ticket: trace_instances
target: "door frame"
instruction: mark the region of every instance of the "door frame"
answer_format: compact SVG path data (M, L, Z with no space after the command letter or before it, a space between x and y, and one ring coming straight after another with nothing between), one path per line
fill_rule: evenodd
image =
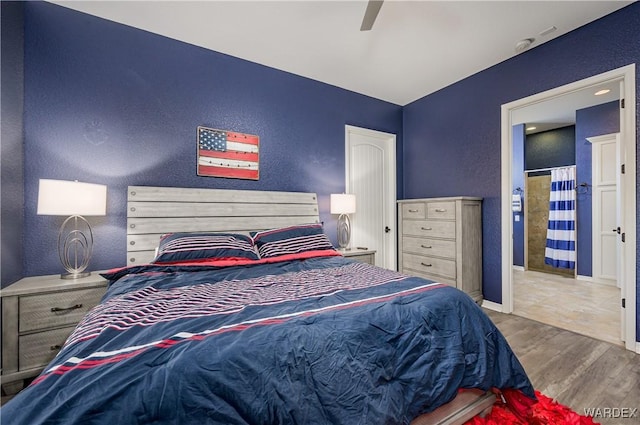
M504 313L513 313L513 269L512 264L513 240L513 231L511 203L512 185L512 163L513 147L511 114L517 109L610 81L623 81L623 89L619 97L625 100L625 108L620 110L620 135L625 161L624 208L624 221L622 227L626 237L623 253L624 276L623 293L626 305L624 310L626 326L625 335L625 348L640 353L640 343L636 342L636 254L636 98L636 80L635 63L562 86L501 105L501 251L502 273L502 303L498 305Z
M396 228L397 218L397 210L396 206L397 196L396 188L397 184L396 163L396 135L394 134L349 125L345 125L345 188L347 193L350 193L352 183L351 179L350 158L351 135L355 134L380 140L385 144L385 150L386 156L385 161L389 171L389 181L387 181L385 189L387 193L388 205L385 206L386 210L386 216L389 217L390 237L385 240L386 257L383 262L386 267L392 270L397 270L397 232Z

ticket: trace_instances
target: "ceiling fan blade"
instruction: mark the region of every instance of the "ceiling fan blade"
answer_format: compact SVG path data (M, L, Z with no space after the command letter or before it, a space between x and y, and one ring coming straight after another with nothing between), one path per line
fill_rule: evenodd
M365 13L360 30L361 31L367 31L371 30L379 12L384 0L369 0L367 6Z

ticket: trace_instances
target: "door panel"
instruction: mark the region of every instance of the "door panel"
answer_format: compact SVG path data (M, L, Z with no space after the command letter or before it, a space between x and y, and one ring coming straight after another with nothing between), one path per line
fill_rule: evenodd
M396 269L396 193L395 156L395 135L351 126L345 126L346 182L347 193L356 194L356 212L352 216L352 232L351 247L364 247L376 251L375 260L376 265L390 269Z
M592 144L592 172L593 194L592 212L593 218L593 277L595 281L608 284L615 285L618 280L619 251L620 235L616 232L620 224L620 198L618 184L619 176L619 143L616 134L587 138Z

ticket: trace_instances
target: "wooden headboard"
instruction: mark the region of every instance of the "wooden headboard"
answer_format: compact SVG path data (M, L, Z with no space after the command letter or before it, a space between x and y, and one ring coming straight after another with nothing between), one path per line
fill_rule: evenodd
M185 188L138 186L129 186L127 202L127 266L152 262L161 235L173 232L230 232L247 234L251 231L256 231L285 226L320 222L316 193Z

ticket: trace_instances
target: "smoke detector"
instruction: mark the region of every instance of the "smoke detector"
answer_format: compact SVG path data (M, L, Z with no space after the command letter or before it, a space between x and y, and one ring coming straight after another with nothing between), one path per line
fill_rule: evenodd
M527 38L521 40L516 43L515 48L516 53L519 53L524 51L528 49L535 40L534 38Z

